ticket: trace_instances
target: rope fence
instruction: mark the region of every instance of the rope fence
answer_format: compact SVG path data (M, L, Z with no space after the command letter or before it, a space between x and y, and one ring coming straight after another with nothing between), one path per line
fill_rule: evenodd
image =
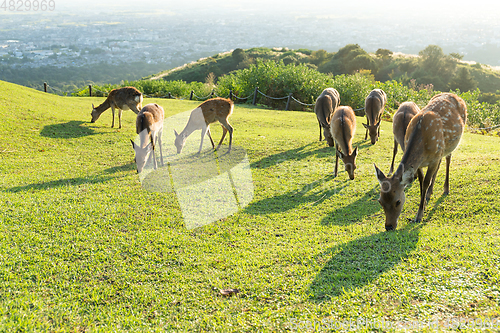
M291 92L288 96L280 97L272 97L260 91L258 87L256 87L253 93L252 93L246 97L239 97L230 90L229 95L223 96L219 96L214 90L206 96L201 97L195 94L192 89L188 99L191 100L195 99L201 101L216 97L228 98L234 101L243 101L252 98L252 104L257 105L257 98L258 94L268 99L277 101L282 100L287 100L285 111L290 110L290 104L292 101L302 106L309 107L314 107L314 103L311 104L302 102L294 97ZM92 97L92 93L96 92L101 94L106 97L110 92L100 90L90 85L87 87L76 92L66 92L54 87L49 86L45 81L44 84L44 92L48 93L49 89L56 93L62 94L63 95L78 94L88 90L90 96ZM171 99L184 100L187 98L180 98L174 97L169 91L168 94L164 96L143 94L144 97L149 98L160 98ZM494 126L481 128L470 128L470 131L489 131L500 128L500 124ZM363 107L353 110L355 112L364 110L364 106ZM386 113L390 114L386 109Z

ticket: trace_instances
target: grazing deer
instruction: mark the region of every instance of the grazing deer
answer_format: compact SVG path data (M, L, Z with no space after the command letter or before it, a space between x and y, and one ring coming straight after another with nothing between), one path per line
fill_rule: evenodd
M352 149L352 140L354 136L356 128L356 117L351 107L347 106L339 106L334 112L330 124L331 135L336 144L336 158L334 176L337 176L339 156L344 163L345 169L348 173L351 180L354 180L354 170L356 169L355 160L358 152L358 148Z
M201 140L198 153L200 153L202 149L204 137L207 133L212 145L215 150L219 149L225 137L227 132L229 132L229 147L227 153L231 152L233 133L233 128L228 121L229 116L232 114L234 106L233 102L229 99L219 98L213 98L204 102L191 112L188 122L182 132L179 134L174 129L175 137L175 145L177 149L177 153L181 153L187 138L190 134L196 130L201 129ZM217 121L220 123L223 129L222 137L216 149L211 135L209 125Z
M377 142L380 135L380 127L381 119L387 99L386 93L380 89L373 89L365 100L365 112L367 120L367 124L362 124L366 128L365 139L366 140L369 133L371 141L371 144L375 144Z
M159 104L148 104L138 113L136 120L136 133L139 134L140 140L140 145L136 145L133 140L131 140L135 153L135 161L137 165L137 169L138 173L142 172L148 158L152 152L152 154L154 169L157 169L157 163L155 153L157 145L159 146L161 163L163 166L162 145L162 134L164 118L164 110Z
M333 88L326 88L319 96L316 101L315 106L315 113L317 117L319 125L320 134L319 135L319 141L322 141L322 130L323 130L325 139L330 147L334 147L334 141L331 135L330 124L331 118L335 110L339 106L340 100L340 96L337 90Z
M436 175L443 157L446 157L446 173L444 185L444 194L449 194L449 168L451 160L451 154L457 147L461 139L467 119L466 103L459 97L451 93L443 93L435 96L430 100L426 107L413 117L408 126L405 138L405 151L398 168L393 176L388 178L375 166L376 173L381 189L379 201L384 210L386 219L385 224L386 231L396 229L398 219L405 201L404 189L415 179L416 173L420 183L420 203L415 222L421 222L426 202L430 199ZM424 180L422 168L428 167Z
M405 151L405 145L404 141L407 128L411 120L420 110L416 103L412 102L406 102L402 103L393 117L393 127L394 141L393 156L389 174L393 173L395 159L398 149L398 144L400 145L403 152Z
M114 127L115 115L115 108L118 109L119 128L121 128L121 119L123 110L131 110L138 115L142 107L142 103L143 99L142 93L134 87L125 87L112 90L109 94L106 100L100 105L96 107L92 104L93 109L91 113L92 118L90 123L95 123L102 113L106 110L111 107L113 117L112 124L112 128Z

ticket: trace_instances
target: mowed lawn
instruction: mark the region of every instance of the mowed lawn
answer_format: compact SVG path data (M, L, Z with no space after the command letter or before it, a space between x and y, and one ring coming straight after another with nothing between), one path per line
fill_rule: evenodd
M449 325L462 322L462 328L473 329L471 319L497 330L500 326L500 138L466 133L452 159L449 196L441 196L444 176L443 166L421 224L409 223L418 210L419 196L417 182L407 189L407 200L396 231L385 232L383 212L377 201L379 190L373 163L388 174L393 148L392 123L382 122L381 140L374 146L364 139L363 118L359 117L354 143L359 147L355 180L350 181L341 162L337 179L332 176L334 151L318 140L319 128L314 113L277 111L237 105L229 122L234 126L234 145L247 150L254 186L253 200L236 214L203 227L187 230L175 192L149 192L141 187L130 140L135 138L135 114L124 111L121 130L111 128L111 110L106 111L96 123L90 124L91 103L99 104L105 99L58 97L0 81L0 331L200 331L229 332L324 331L335 329L366 331L399 329L408 323L421 324L412 330L457 329ZM156 99L143 101L163 105L167 117L195 108L200 102ZM229 297L221 296L220 289L239 289L238 294ZM212 135L217 142L222 132L219 125L212 125ZM188 138L189 142L199 140L199 131Z

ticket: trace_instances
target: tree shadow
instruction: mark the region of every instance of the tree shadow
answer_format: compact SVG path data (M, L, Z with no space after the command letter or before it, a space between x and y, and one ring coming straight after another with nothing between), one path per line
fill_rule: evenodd
M94 130L88 127L82 126L82 124L86 124L86 122L80 121L70 121L66 123L48 125L43 128L40 133L41 136L52 138L67 138L65 139L74 138L78 138L82 137L96 134Z
M315 205L318 205L333 195L339 194L342 190L348 186L350 180L345 180L332 183L335 178L331 173L322 178L305 185L300 189L287 192L283 194L250 203L244 211L250 214L260 214L279 213L287 211L307 203Z
M326 263L309 287L310 299L316 302L321 302L365 286L375 280L382 274L390 270L408 257L416 249L422 224L408 224L402 229L388 232L384 232L357 239L351 242L334 247L320 254L316 259L326 261Z
M363 197L345 206L339 208L333 211L321 221L321 225L344 225L357 222L366 216L369 216L381 210L381 206L377 201L378 194L377 185L370 190L365 193Z

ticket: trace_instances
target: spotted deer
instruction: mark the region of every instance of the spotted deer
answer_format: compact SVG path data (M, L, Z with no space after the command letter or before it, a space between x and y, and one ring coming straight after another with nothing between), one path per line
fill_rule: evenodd
M449 194L449 169L451 161L451 154L458 146L462 136L467 119L466 103L458 96L451 93L444 93L434 96L428 103L409 123L405 137L405 151L398 168L392 177L386 177L375 164L376 175L381 187L379 201L385 213L385 230L391 230L395 229L405 201L404 188L414 181L416 173L420 184L420 205L414 221L418 222L422 221L425 204L430 198L435 180L442 158L446 156L446 173L444 185L444 194ZM427 171L424 178L422 168L427 167Z
M92 104L93 109L91 113L92 118L90 123L95 123L99 118L102 113L111 107L112 113L112 123L111 127L114 128L115 116L115 109L118 109L119 128L122 128L121 122L122 114L123 110L131 110L138 115L142 107L143 97L140 91L133 87L125 87L112 90L108 95L107 99L103 103L96 107Z
M398 145L400 145L403 152L405 151L405 145L404 140L407 128L411 120L420 110L417 104L413 102L406 102L402 103L393 117L393 127L394 141L393 156L389 174L393 173L395 159L398 149Z
M348 106L339 106L334 112L330 124L331 136L335 142L336 152L336 159L334 172L334 176L337 176L339 156L344 163L345 169L348 173L350 179L354 180L354 171L356 167L355 161L357 156L358 150L357 146L353 151L352 142L356 128L356 117L352 108Z
M385 92L380 89L373 89L365 100L365 112L367 120L367 124L362 124L366 128L365 139L366 140L369 134L371 140L371 144L375 144L377 142L380 135L380 128L381 118L384 111L385 105L387 101L387 97Z
M340 101L340 96L337 90L333 88L326 88L319 96L316 101L314 110L318 120L320 133L319 136L319 141L322 141L322 131L323 131L325 139L330 147L334 147L334 141L331 135L330 127L330 123L332 115L335 110L339 105Z
M148 104L143 107L137 116L136 121L136 133L139 134L140 144L136 146L135 141L131 140L133 148L135 152L135 160L137 167L137 172L140 173L144 168L149 157L152 157L154 169L157 169L157 164L155 152L159 146L161 164L163 165L162 146L162 136L164 117L164 110L159 104Z
M175 137L175 145L177 149L177 153L181 153L187 138L190 134L196 130L201 129L201 140L198 153L202 151L204 137L207 133L212 145L215 150L219 149L228 131L229 133L229 147L227 153L231 152L233 135L233 127L229 124L228 119L231 115L234 108L234 104L230 99L218 98L213 98L204 102L191 112L188 122L183 130L179 135L174 129ZM209 125L218 121L222 125L223 131L222 137L216 149L211 135Z

